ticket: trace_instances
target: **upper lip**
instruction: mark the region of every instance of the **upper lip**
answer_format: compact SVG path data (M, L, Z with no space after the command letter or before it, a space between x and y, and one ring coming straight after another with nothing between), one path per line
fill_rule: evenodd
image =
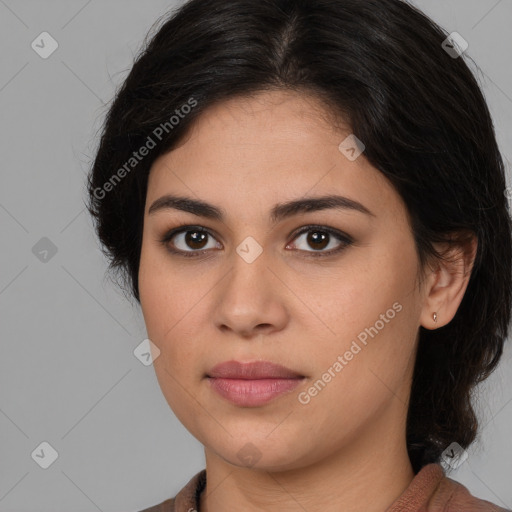
M267 361L245 362L247 363L231 360L216 365L208 372L207 376L215 378L250 379L281 378L300 378L304 376L281 365Z

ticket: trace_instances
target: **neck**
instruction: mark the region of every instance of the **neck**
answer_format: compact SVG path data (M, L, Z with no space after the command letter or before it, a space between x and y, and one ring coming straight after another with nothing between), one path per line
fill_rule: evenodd
M200 497L200 512L222 512L228 508L233 510L280 512L303 510L310 512L344 511L349 512L379 512L386 509L404 492L415 476L406 449L405 436L399 435L391 423L387 432L380 421L368 428L366 432L358 432L336 452L327 455L311 464L285 470L279 470L239 467L228 462L209 449L205 449L207 480L206 487Z

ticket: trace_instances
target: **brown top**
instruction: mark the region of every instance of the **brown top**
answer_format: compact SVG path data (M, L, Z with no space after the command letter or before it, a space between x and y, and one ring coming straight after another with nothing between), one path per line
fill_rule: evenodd
M444 472L443 467L439 464L433 463L425 466L417 473L406 490L388 508L385 512L512 512L511 510L502 508L488 501L473 497L465 486L447 477ZM204 469L192 477L189 481L178 493L175 497L139 512L199 512L199 497L206 484L206 470Z

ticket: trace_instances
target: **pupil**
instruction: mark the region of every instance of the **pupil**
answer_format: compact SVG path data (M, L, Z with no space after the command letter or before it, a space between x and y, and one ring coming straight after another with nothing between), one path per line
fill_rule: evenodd
M189 231L186 235L186 243L193 248L198 249L202 248L201 242L203 242L206 238L206 234L198 231ZM199 241L194 237L198 236L202 239Z
M325 233L318 232L314 231L316 232L311 232L309 236L308 237L308 243L310 243L313 245L318 244L326 241L328 237ZM325 248L326 244L324 243L321 247L317 247L317 249L321 249Z
M188 231L186 237L186 243L193 248L198 249L202 248L206 239L207 234L197 231ZM328 235L324 233L315 231L316 232L311 232L308 236L308 243L314 246L317 245L316 249L321 249L325 248L326 244L325 243L328 237ZM199 236L200 240L197 239Z

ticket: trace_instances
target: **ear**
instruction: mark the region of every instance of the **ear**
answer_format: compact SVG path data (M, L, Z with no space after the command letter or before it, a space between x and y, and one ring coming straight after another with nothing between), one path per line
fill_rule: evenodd
M431 330L441 327L449 323L455 315L462 300L468 285L477 252L478 241L475 233L466 233L463 239L460 232L457 237L460 241L457 245L441 244L434 244L435 249L443 255L445 259L436 260L436 266L428 277L425 289L425 298L420 318L420 324L425 328ZM433 318L434 311L437 315L437 323Z

